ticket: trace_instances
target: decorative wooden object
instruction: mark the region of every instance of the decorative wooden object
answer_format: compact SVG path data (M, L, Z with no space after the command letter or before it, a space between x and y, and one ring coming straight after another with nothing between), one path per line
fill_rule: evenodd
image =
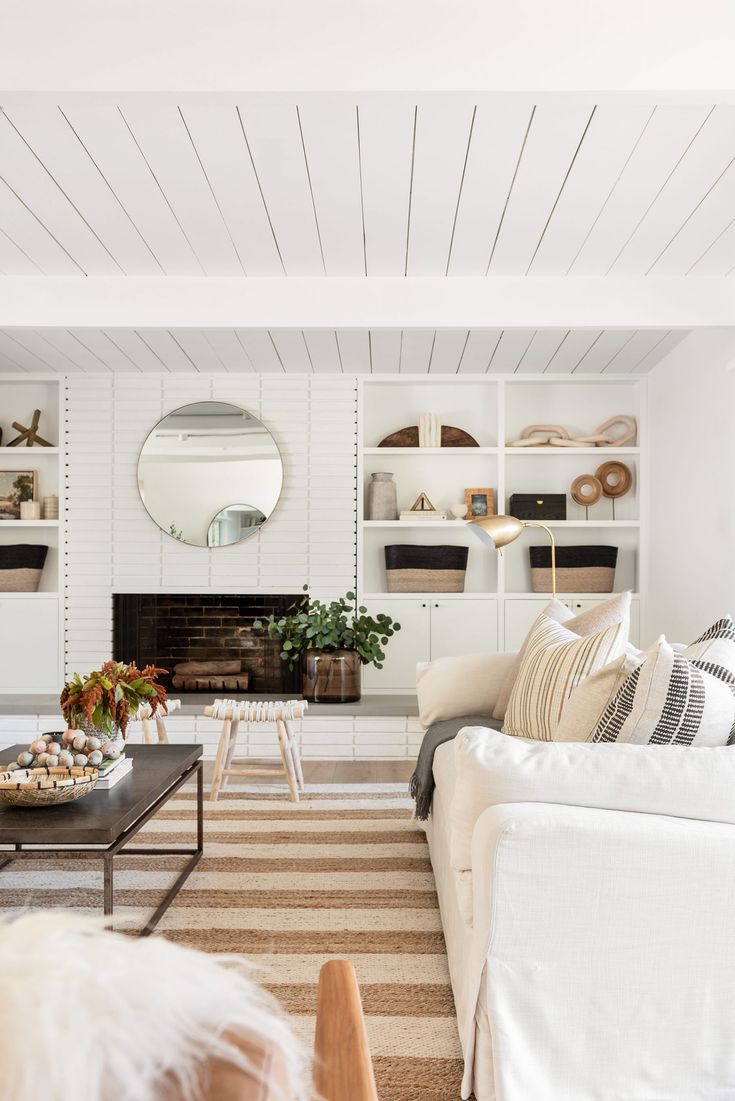
M466 488L464 493L466 509L466 514L470 519L480 516L494 516L494 490L490 488L482 487L476 488ZM477 502L473 508L473 498L485 497L485 511L476 511Z
M383 439L378 446L395 448L400 447L419 447L419 426L410 426L393 433ZM478 442L468 433L458 428L442 424L441 431L441 447L479 447Z
M528 426L522 430L520 439L513 442L508 446L517 447L548 446L554 437L569 440L569 433L563 426L550 424Z
M277 701L240 701L221 699L203 710L207 717L223 719L223 723L217 751L210 793L210 801L216 801L220 791L230 776L284 776L288 783L291 801L299 802L299 792L304 792L304 784L299 747L292 724L292 719L302 719L308 705L305 700ZM234 759L240 720L250 723L275 723L281 759L281 767L258 766L248 765L248 759Z
M603 487L598 477L594 475L583 474L573 480L570 490L570 495L575 502L581 506L588 507L597 503L603 495Z
M26 447L31 447L35 445L46 447L54 446L38 434L38 427L41 415L41 411L37 409L34 412L31 424L28 428L17 422L12 422L12 427L17 430L20 434L7 445L10 447L20 446L24 441Z
M637 432L637 423L634 417L627 415L617 415L607 420L597 428L596 432L605 437L605 446L631 446L635 444ZM610 429L617 425L623 425L624 431L622 435L617 437L610 434Z
M314 1085L317 1093L325 1101L379 1101L373 1070L360 995L354 968L347 960L331 960L323 965L320 973L316 1017Z
M615 460L611 460L601 465L595 473L595 477L600 481L604 496L614 500L622 497L630 491L633 480L632 472L628 466L622 462Z

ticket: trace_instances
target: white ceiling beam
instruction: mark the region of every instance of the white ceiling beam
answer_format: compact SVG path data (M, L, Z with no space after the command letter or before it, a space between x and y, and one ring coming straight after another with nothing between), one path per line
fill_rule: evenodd
M323 278L157 277L29 277L0 278L0 327L131 328L326 328L330 329L485 328L690 328L735 325L735 278L592 277L583 278L543 277L438 278L428 277L327 277Z
M5 89L87 90L344 89L529 89L731 89L735 10L726 0L618 0L613 4L590 3L586 0L557 0L552 4L521 0L509 4L483 3L478 0L356 0L270 0L206 0L108 0L102 5L83 0L5 0L0 39L0 71Z

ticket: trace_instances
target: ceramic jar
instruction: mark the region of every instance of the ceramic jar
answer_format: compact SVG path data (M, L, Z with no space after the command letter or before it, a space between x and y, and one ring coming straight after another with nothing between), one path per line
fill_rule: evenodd
M367 520L398 520L397 492L393 473L379 472L371 474L371 480L368 486L366 516Z

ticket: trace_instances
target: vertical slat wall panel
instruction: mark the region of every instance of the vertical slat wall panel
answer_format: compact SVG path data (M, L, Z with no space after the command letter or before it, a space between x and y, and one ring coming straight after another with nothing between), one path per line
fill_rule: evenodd
M356 506L356 379L342 376L253 375L147 376L143 386L139 378L89 376L68 378L66 427L68 523L66 617L66 673L92 667L112 654L112 592L299 592L306 582L315 594L329 599L355 586ZM162 415L183 404L209 399L234 401L258 415L273 432L284 461L284 486L278 508L261 532L239 545L211 550L180 545L158 529L145 512L137 491L137 459L145 437Z

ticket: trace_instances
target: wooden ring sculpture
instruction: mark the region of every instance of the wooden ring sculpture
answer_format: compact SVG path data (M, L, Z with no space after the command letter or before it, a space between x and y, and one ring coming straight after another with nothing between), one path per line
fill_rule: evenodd
M637 423L634 417L626 415L617 415L607 420L597 428L595 434L604 437L606 442L600 446L625 446L635 444L637 429ZM622 425L624 429L622 435L616 436L609 434L609 430L616 425Z
M586 507L596 504L603 495L603 487L601 481L597 476L589 474L584 474L575 478L570 488L570 494L575 503L580 505Z
M520 439L512 442L509 446L515 447L546 446L552 442L552 437L556 437L569 440L569 433L563 426L550 424L526 426L523 430Z
M600 481L604 496L611 499L616 499L622 497L630 491L633 480L632 472L627 465L619 461L611 460L601 465L595 473L595 477Z

